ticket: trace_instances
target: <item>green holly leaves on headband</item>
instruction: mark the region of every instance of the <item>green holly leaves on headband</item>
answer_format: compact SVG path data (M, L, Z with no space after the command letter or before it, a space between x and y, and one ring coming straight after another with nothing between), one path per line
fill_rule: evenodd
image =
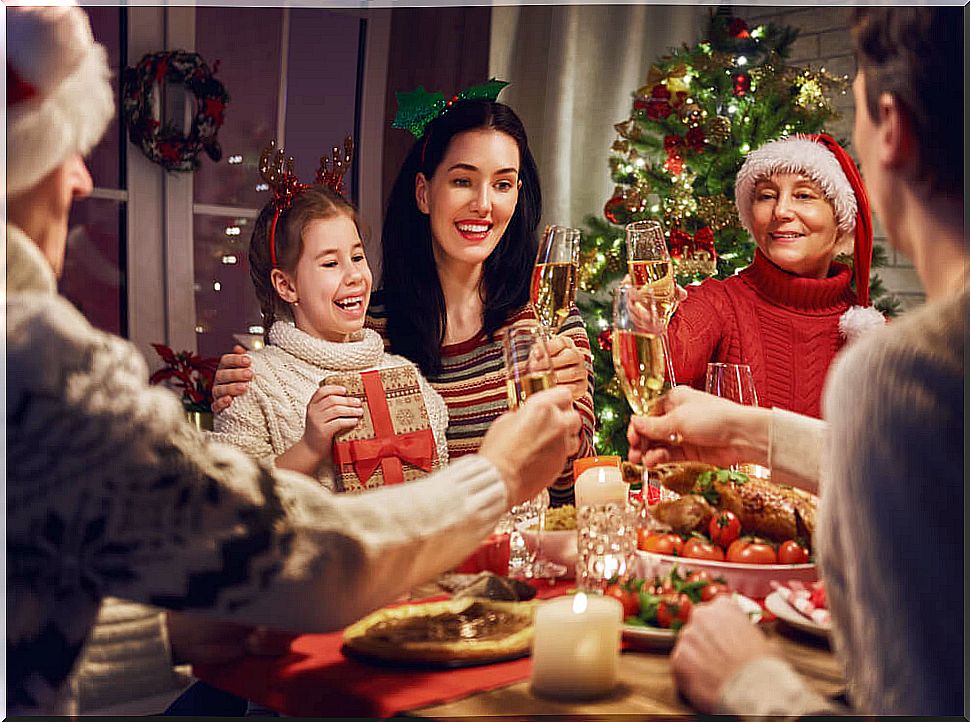
M493 78L484 83L472 86L458 93L447 101L441 92L430 92L420 85L414 90L397 92L398 109L391 127L408 130L417 138L421 138L428 123L444 113L460 100L479 99L495 100L501 91L509 83Z

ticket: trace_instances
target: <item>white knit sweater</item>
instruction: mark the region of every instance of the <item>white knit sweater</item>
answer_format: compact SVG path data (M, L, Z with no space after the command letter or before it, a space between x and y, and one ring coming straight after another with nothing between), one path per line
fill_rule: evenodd
M343 343L325 341L305 333L287 321L277 321L270 329L268 346L250 353L255 378L246 394L234 399L231 407L216 416L212 439L238 447L254 458L271 461L298 442L305 432L307 404L323 379L336 372L373 370L413 364L405 358L385 353L382 338L372 329L364 329L359 339ZM448 454L445 432L448 424L447 408L442 398L415 368L423 395L441 464L447 464ZM330 490L343 491L335 488L333 461L322 464L318 474L319 481Z

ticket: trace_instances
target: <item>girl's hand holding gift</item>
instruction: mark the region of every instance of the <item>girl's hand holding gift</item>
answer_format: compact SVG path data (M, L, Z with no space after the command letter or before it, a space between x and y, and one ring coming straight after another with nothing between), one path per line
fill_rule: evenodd
M342 386L321 384L308 403L307 408L305 430L302 441L321 462L330 460L332 456L333 439L338 433L352 429L358 424L363 415L363 407L360 398L346 395L348 390Z

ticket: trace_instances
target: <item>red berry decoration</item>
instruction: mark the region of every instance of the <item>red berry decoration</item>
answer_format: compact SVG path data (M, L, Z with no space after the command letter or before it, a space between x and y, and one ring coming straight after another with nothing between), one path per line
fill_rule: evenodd
M742 72L733 76L734 86L733 91L735 96L742 97L746 95L750 90L750 76Z
M612 349L612 328L606 328L598 335L597 339L599 347L605 352L609 353Z

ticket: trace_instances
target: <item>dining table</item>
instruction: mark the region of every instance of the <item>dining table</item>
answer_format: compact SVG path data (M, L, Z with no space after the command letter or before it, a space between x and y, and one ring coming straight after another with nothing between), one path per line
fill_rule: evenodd
M196 667L194 673L202 681L287 715L325 717L394 717L436 719L463 717L513 716L518 719L553 715L582 718L619 714L680 715L696 713L687 700L679 694L670 667L670 649L657 648L624 638L618 669L618 683L611 693L598 699L574 701L544 697L535 693L530 686L531 661L528 657L486 665L455 669L414 668L373 664L347 654L342 643L342 631L329 634L300 635L294 639L289 654L278 657L249 656L225 665ZM829 699L843 696L845 683L841 668L826 639L790 627L766 611L761 626L783 656L814 690ZM569 592L571 584L535 582L539 598L550 598ZM432 584L411 593L415 601L446 598L441 589Z

